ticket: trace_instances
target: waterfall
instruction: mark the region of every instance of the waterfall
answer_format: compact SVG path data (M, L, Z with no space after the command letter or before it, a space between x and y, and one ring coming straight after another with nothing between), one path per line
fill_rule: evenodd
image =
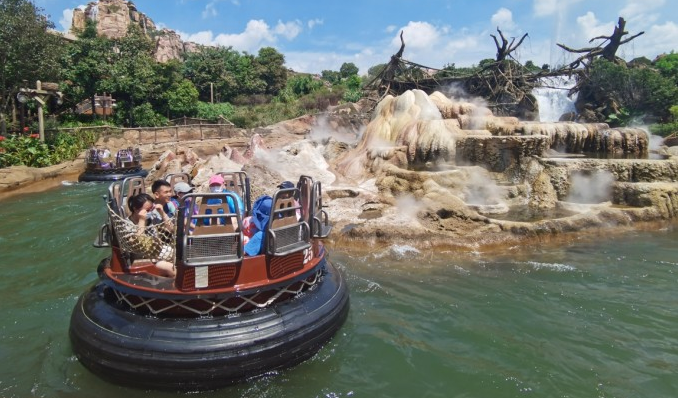
M543 87L535 88L532 93L537 99L539 110L539 121L544 122L557 122L563 114L575 111L574 104L576 100L576 95L571 98L567 96L569 90L576 82L574 77L550 77L548 78L543 78L539 81Z

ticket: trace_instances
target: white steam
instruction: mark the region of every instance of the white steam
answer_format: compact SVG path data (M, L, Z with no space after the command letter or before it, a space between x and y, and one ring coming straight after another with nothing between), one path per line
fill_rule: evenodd
M610 172L601 170L590 174L580 173L576 173L570 176L570 188L566 201L576 203L592 204L605 202L611 200L612 188L615 178Z

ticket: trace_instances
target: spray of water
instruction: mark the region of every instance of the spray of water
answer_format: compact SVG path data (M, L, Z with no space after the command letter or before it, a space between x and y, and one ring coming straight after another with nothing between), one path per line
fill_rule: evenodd
M611 200L612 188L615 178L610 172L601 170L590 173L581 172L571 175L570 180L570 186L569 193L566 199L567 202L590 204L606 202Z
M465 203L473 205L486 205L503 203L502 196L502 190L496 184L487 174L484 170L480 169L472 168L468 170L467 177L467 182L465 192Z

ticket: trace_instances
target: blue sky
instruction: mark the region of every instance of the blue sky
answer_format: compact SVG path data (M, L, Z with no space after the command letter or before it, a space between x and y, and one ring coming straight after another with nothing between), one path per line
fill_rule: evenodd
M399 31L404 31L405 59L434 68L441 68L446 65L470 66L486 58L494 58L496 50L491 34L499 27L507 38L516 37L516 41L525 33L529 34L515 55L522 63L531 60L536 64L560 65L576 58L557 47L556 42L575 48L589 47L588 39L611 34L619 16L627 20L626 30L632 35L644 31L644 35L623 46L617 54L628 60L643 55L653 60L659 54L678 50L678 0L360 0L327 1L312 0L137 0L133 3L159 26L175 30L184 40L205 44L231 46L236 50L255 54L261 47L272 46L285 55L286 65L296 71L318 73L325 69L338 70L344 62L354 62L363 74L373 65L387 62L400 46ZM48 14L58 30L68 30L73 9L86 5L80 0L33 0Z

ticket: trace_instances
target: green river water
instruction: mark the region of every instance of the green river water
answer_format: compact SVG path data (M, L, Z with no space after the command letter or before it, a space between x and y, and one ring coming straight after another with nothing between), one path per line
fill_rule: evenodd
M131 389L103 382L80 365L72 353L68 337L69 315L79 295L96 280L96 265L107 253L90 245L105 216L103 196L107 186L100 184L74 184L45 192L6 199L0 202L0 266L4 275L0 280L0 397L272 397L667 397L678 398L678 254L675 248L678 235L676 227L654 232L633 232L619 236L539 248L534 245L506 249L502 255L482 253L420 253L406 246L391 247L361 256L334 250L330 258L345 275L351 291L351 310L347 321L336 337L312 359L296 367L217 391L179 394Z

